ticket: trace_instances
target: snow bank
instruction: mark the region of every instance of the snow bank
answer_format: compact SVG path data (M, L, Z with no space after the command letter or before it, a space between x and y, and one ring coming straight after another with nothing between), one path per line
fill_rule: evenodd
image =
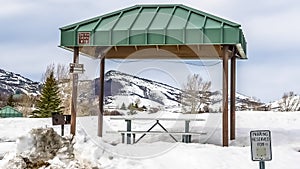
M39 167L46 168L74 168L74 156L73 151L72 138L64 137L59 136L52 128L36 128L38 129L33 129L27 134L18 138L17 141L17 148L15 153L12 153L5 157L3 160L2 168L6 169L17 168L15 169L22 168L41 168Z
M213 114L206 114L198 115L208 120L205 124L197 123L191 126L193 130L197 130L198 128L205 129L210 132L205 140L201 140L194 139L194 143L189 144L181 143L174 143L169 137L161 137L156 141L151 137L147 136L142 139L140 143L132 145L120 144L121 136L112 134L105 133L102 139L96 137L97 117L86 117L78 118L77 133L73 141L73 153L74 157L70 160L61 154L57 153L53 158L46 161L49 166L44 168L50 169L67 168L71 169L75 168L128 169L178 169L187 168L191 169L195 168L214 169L249 169L258 168L258 162L251 161L250 142L249 133L251 130L264 129L271 130L272 142L273 160L266 163L266 168L279 169L299 169L300 149L300 112L236 112L237 126L236 141L230 141L230 147L225 147L219 146L221 142L221 122L219 121L222 114L217 113ZM0 140L11 139L17 140L15 150L11 150L0 163L0 168L22 168L24 165L24 159L14 157L21 156L29 159L33 158L29 154L36 151L35 141L37 138L33 134L20 132L21 137L17 139L15 137L14 131L23 131L27 127L38 126L38 120L33 123L32 119L10 119L8 120L0 119L0 125L6 126L6 130L0 132ZM124 130L126 125L125 121L113 121L108 117L104 117L104 130ZM181 117L178 113L173 113L161 112L150 116L167 117ZM132 124L134 129L142 129L152 125L143 122L139 123L137 122ZM164 126L172 128L179 129L182 124L176 123L165 123ZM66 152L66 146L63 146L59 151ZM0 149L3 145L8 143L0 142ZM23 125L14 126L15 122ZM1 135L5 131L6 135Z

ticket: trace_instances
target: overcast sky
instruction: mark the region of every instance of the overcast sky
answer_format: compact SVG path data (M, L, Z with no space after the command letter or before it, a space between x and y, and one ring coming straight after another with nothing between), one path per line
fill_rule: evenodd
M300 32L300 24L299 20L300 12L300 1L292 0L254 0L250 1L232 0L195 0L177 1L155 0L64 0L0 0L0 68L20 74L35 81L39 81L48 64L55 63L67 64L72 62L72 53L64 50L58 47L60 38L59 28L63 26L107 13L137 4L146 3L177 3L186 5L232 21L241 24L248 44L247 49L248 60L238 62L237 71L237 88L238 92L251 96L255 96L263 101L268 102L280 98L284 92L293 91L300 94ZM80 56L80 62L85 63L89 65L89 69L95 76L98 72L98 61L94 61ZM115 62L108 62L107 69L113 69L117 66Z

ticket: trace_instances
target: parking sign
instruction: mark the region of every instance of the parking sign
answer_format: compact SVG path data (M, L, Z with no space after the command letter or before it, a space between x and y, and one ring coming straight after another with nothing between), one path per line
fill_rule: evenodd
M257 131L252 131L250 132L251 150L252 160L255 161L268 161L272 160L271 141L271 132L268 130L255 130Z

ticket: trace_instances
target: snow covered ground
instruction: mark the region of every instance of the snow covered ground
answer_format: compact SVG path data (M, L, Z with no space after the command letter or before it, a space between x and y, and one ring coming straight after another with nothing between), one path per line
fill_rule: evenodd
M103 140L96 137L97 131L97 117L92 116L78 118L74 149L75 159L91 168L95 166L106 169L157 169L180 169L184 168L191 169L197 168L210 169L249 169L258 168L258 163L251 160L249 131L260 129L271 130L272 138L273 161L266 162L266 169L283 169L287 168L292 169L299 169L300 149L300 112L237 112L237 137L235 141L231 141L229 147L221 147L221 114L217 113L196 115L198 116L194 118L205 118L206 122L191 122L191 129L194 131L203 131L207 132L207 136L196 137L192 138L192 143L188 144L182 143L176 143L169 137L165 135L154 136L145 136L139 143L132 145L121 144L121 135L109 132L107 131L125 130L126 123L122 120L111 120L110 117L105 117ZM53 127L55 131L60 134L60 126L51 126L51 119L5 118L7 119L0 119L0 157L6 156L0 162L0 168L5 168L9 160L20 148L20 144L25 146L26 144L17 143L20 136L25 135L33 128L42 127ZM161 123L169 130L179 131L183 129L184 124L180 122L174 122L170 121ZM149 114L149 116L158 117L180 118L186 116L176 113L160 112L153 114ZM137 130L149 128L154 122L137 121L132 123L132 128ZM56 168L64 168L68 165L61 164L58 158L51 162L56 162ZM69 126L66 126L65 133L69 133ZM145 116L147 113L143 113L138 116ZM155 130L160 130L158 126Z

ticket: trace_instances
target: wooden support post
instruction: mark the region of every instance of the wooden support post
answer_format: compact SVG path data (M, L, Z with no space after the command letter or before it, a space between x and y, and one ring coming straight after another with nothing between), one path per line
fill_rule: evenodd
M105 66L105 58L103 55L100 60L100 77L98 78L100 78L99 82L100 80L100 85L99 102L99 111L100 109L98 116L98 136L101 137L102 137L103 127L103 121L104 107L103 109L104 105L104 82Z
M230 140L234 140L235 139L236 127L235 111L236 107L235 105L236 99L236 95L235 97L236 91L236 58L233 52L233 55L231 59L231 83L230 106Z
M75 135L76 131L76 121L77 103L77 93L78 79L78 75L77 73L73 73L72 76L72 89L71 112L71 122L70 133L74 135ZM73 59L73 63L78 64L79 62L79 49L78 47L74 47Z
M228 136L228 61L229 55L228 48L229 50L228 46L224 46L223 51L223 92L222 90L223 98L223 105L222 103L223 109L223 126L222 124L223 129L222 133L223 137L223 146L227 146L229 145Z

